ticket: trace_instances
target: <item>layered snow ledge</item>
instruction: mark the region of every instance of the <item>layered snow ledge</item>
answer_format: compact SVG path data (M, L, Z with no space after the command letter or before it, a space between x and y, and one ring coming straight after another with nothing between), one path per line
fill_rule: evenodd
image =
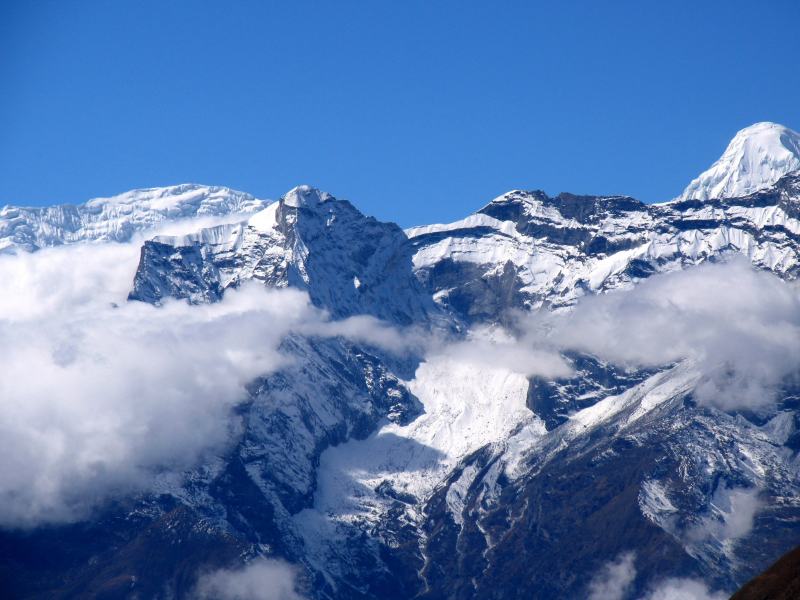
M487 215L476 213L465 219L449 224L437 224L425 226L418 226L405 230L407 237L411 239L424 235L427 235L473 229L483 227L490 228L502 234L512 238L518 235L515 227L515 223L511 221L500 221Z

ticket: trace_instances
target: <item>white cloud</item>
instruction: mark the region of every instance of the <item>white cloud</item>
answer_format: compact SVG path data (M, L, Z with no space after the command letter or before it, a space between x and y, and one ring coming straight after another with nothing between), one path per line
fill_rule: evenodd
M573 370L557 352L522 343L511 343L503 341L483 339L472 339L468 341L445 344L439 347L433 346L428 348L428 355L446 356L457 361L492 368L500 368L505 369L528 376L538 376L546 378L566 377L573 374Z
M565 376L571 372L553 346L582 349L622 363L658 364L691 356L709 376L699 399L727 407L765 400L772 385L800 366L800 304L793 288L769 274L756 273L743 263L703 267L647 280L633 290L586 299L570 314L548 322L556 329L548 341L535 334L534 319L528 320L528 333L516 341L501 330L474 332L471 341L451 343L412 329L400 331L366 315L334 323L312 306L305 294L292 290L269 290L255 284L227 293L222 303L197 307L176 301L157 308L139 302L125 303L140 256L135 244L85 244L0 257L0 464L0 525L28 525L81 518L110 493L146 489L155 470L179 471L196 463L206 451L218 451L228 443L238 424L230 416L230 408L243 399L246 382L281 367L287 359L276 350L286 334L344 336L393 351L449 356L457 360L505 367L528 375ZM747 525L747 518L726 517L724 536Z
M238 570L223 569L200 577L193 595L195 600L303 600L302 596L296 592L297 572L295 568L284 562L259 558Z
M795 376L800 370L800 295L796 286L786 283L772 273L755 271L746 260L736 257L727 264L707 263L684 271L654 276L638 284L632 289L585 297L572 310L555 314L520 314L513 333L495 327L475 330L468 342L426 345L428 354L444 354L459 360L491 366L502 366L529 376L538 375L546 378L570 376L571 370L558 351L576 350L592 354L621 366L659 366L690 358L704 375L694 394L698 402L728 410L757 406L773 400L777 386L787 377Z
M712 514L688 532L688 538L695 540L706 540L712 537L722 543L737 540L749 534L753 526L755 513L760 509L761 505L758 499L758 489L733 488L729 489L720 486L715 493L711 501Z
M470 331L468 339L455 340L440 331L429 331L415 326L399 329L371 316L360 315L340 321L311 322L295 330L304 335L341 336L398 354L411 354L429 359L435 357L444 357L460 362L484 367L505 369L528 376L538 376L548 378L571 376L573 370L551 344L543 344L541 339L529 339L521 342L500 327L478 328Z
M206 451L220 451L229 443L238 426L229 409L245 398L243 385L284 365L288 359L277 351L282 338L294 331L322 336L345 335L391 346L403 342L399 333L374 320L362 319L334 323L312 306L307 295L293 289L271 290L254 283L226 293L223 302L193 307L182 301L167 302L160 308L137 302L125 303L138 262L139 249L127 244L89 244L40 250L36 253L0 256L0 365L0 526L27 526L83 518L110 494L146 489L156 471L179 471L195 464Z
M706 584L700 581L689 579L685 579L672 578L664 581L640 600L726 600L730 595L723 592L711 592Z
M745 260L734 260L727 264L708 264L675 273L655 276L638 284L634 289L585 298L570 314L558 316L548 322L555 330L550 340L560 346L593 353L615 363L637 365L660 365L687 358L693 359L706 377L695 393L698 401L726 408L739 408L763 403L772 399L774 386L800 368L800 301L796 289L770 273L754 271Z
M93 307L61 315L20 322L0 322L0 403L0 464L4 465L0 485L0 523L79 517L95 500L93 496L118 488L141 486L148 470L155 468L185 468L191 466L204 449L222 447L231 431L227 411L244 397L243 386L252 379L280 367L286 360L276 348L291 326L308 316L310 308L304 295L289 291L269 291L252 287L227 295L224 302L211 306L191 307L181 302L170 302L160 309L136 302L119 307Z
M384 321L368 315L357 315L341 321L330 321L321 319L308 322L303 326L296 329L298 333L311 336L334 337L339 336L355 340L364 344L384 349L392 352L403 353L411 352L420 353L424 351L425 341L429 338L429 334L413 329L400 330Z
M74 310L104 307L112 303L123 304L131 290L140 255L140 248L132 244L82 244L49 248L33 253L0 254L0 319L4 322L21 322L49 317L56 318Z
M616 559L605 564L598 572L590 583L588 600L624 600L632 597L632 586L637 574L634 564L635 560L635 553L629 552L620 555ZM711 592L704 582L686 578L669 578L652 587L645 595L638 598L638 600L726 600L729 595L722 592Z
M616 560L606 563L595 576L589 585L589 600L622 600L627 597L636 576L636 570L634 566L635 552L629 552L619 555Z

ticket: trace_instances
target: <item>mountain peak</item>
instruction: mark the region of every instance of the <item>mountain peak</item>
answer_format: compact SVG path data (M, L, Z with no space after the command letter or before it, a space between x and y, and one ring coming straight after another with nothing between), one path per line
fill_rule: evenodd
M769 122L761 122L741 130L737 133L720 159L709 169L692 182L678 199L683 200L696 199L700 200L744 196L765 188L774 183L784 175L800 168L800 134L784 126Z
M332 198L329 194L312 187L303 185L296 187L283 196L280 200L285 205L297 208L302 207L310 207Z

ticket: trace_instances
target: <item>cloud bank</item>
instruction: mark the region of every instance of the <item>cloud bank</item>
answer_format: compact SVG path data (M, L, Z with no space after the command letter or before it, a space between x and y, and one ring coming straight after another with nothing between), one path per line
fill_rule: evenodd
M727 264L706 264L676 273L655 276L638 284L634 289L584 298L571 313L550 319L547 324L554 329L550 341L560 347L592 353L616 364L657 366L684 359L692 359L706 377L695 393L697 401L725 409L750 407L769 402L774 396L774 388L800 368L800 298L795 287L787 284L771 273L755 271L744 259L736 259Z
M126 301L141 253L135 242L63 246L14 255L0 255L0 365L0 468L0 526L30 526L85 518L110 495L146 490L158 472L180 472L198 463L207 452L220 453L235 439L240 425L230 409L246 398L245 384L284 366L289 359L277 350L282 340L289 334L324 337L340 336L394 353L453 354L465 360L499 360L523 371L549 376L569 373L569 369L557 354L515 350L509 339L492 351L486 339L455 345L431 334L411 329L401 331L368 315L332 322L326 313L313 307L305 293L290 289L268 289L256 283L227 291L221 303L193 306L181 301L167 301L160 307Z
M569 315L523 318L518 337L499 331L476 331L470 340L452 343L412 329L401 331L366 315L336 322L310 304L308 296L293 289L270 290L256 284L227 292L222 303L194 307L174 300L159 308L126 300L138 264L139 248L134 244L84 244L0 257L0 365L0 468L0 526L25 526L83 518L108 495L146 489L154 473L186 469L197 463L206 452L221 452L235 437L239 426L230 409L245 398L244 386L251 380L281 368L288 359L277 350L286 335L342 336L393 352L449 356L457 360L505 367L531 376L564 377L572 372L558 351L573 348L622 364L660 365L690 357L707 376L696 394L698 400L727 409L769 402L777 384L800 368L800 301L795 289L771 274L755 272L744 261L696 267L683 272L652 277L632 290L585 298ZM545 338L538 333L543 323L552 332ZM743 497L741 514L750 514Z
M711 501L712 512L711 516L704 518L701 523L686 532L689 539L697 541L704 541L713 538L722 543L733 541L747 536L752 529L756 512L761 508L757 488L735 488L727 489L721 485L714 494Z
M0 255L0 365L0 468L0 526L29 526L84 518L110 495L147 489L156 473L191 468L207 452L220 452L237 436L239 424L230 409L245 398L244 386L255 378L276 371L290 360L277 350L282 340L291 333L320 336L343 336L391 348L402 348L408 343L400 333L374 319L363 317L332 323L325 313L313 307L305 293L289 289L267 289L255 283L227 292L223 301L212 305L191 306L181 301L168 301L158 308L140 302L125 302L138 263L139 249L129 244L91 244L45 249L32 254Z
M664 581L639 600L728 600L729 594L719 591L715 592L711 592L705 583L697 580L677 578L671 578Z

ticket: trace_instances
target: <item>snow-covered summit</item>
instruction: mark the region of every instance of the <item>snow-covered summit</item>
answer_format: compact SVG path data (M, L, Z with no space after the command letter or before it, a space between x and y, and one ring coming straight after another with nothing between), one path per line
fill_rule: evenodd
M779 124L768 122L762 122L743 129L733 138L723 156L709 169L692 182L678 199L683 200L695 199L702 200L745 196L770 186L787 173L800 169L800 134Z
M25 207L6 206L0 210L0 252L18 248L29 252L42 247L82 242L127 242L135 233L150 230L163 223L174 223L206 216L209 225L263 210L271 202L256 199L252 195L221 187L212 187L193 184L184 184L175 186L135 190L114 197L94 199L79 205L66 204L48 207ZM196 222L190 229L199 228Z
M311 206L321 203L333 198L327 193L312 187L303 185L304 186L297 186L282 197L281 200L284 204L295 208Z

